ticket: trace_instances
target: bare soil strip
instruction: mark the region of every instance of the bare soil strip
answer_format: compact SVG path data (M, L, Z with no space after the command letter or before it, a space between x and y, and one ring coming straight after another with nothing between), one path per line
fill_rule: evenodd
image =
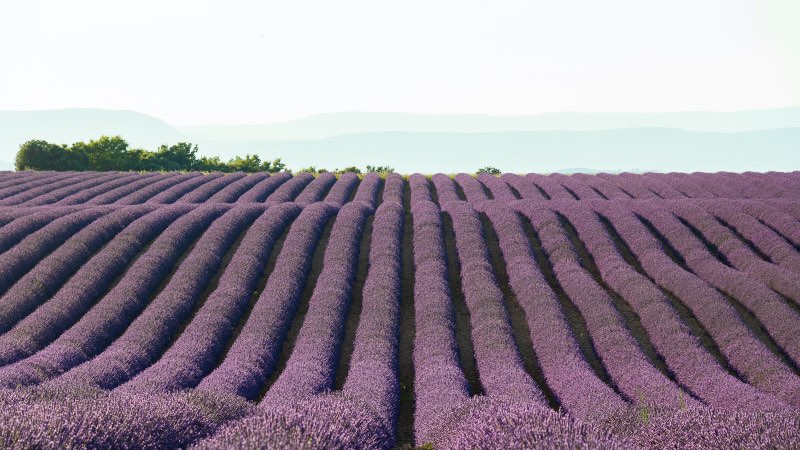
M403 190L404 217L401 254L402 265L399 328L398 378L399 380L400 394L397 427L397 445L401 446L405 444L411 445L414 441L414 417L415 403L413 354L416 331L414 296L415 275L414 270L413 221L410 206L410 184L406 179ZM432 188L434 193L433 183L428 183Z
M351 300L345 324L335 376L333 390L341 390L345 383L349 369L362 308L363 292L365 282L369 268L369 256L371 244L374 215L368 218L365 224L360 244L358 265L351 292Z
M293 318L285 339L282 344L282 349L274 370L263 386L257 399L261 400L272 385L278 378L285 368L288 360L292 352L309 307L309 302L317 283L317 280L322 270L324 262L324 256L336 216L332 216L329 220L324 229L315 249L311 263L311 267L308 275Z
M493 272L498 285L502 291L513 332L513 336L526 371L537 384L547 400L550 407L556 410L560 407L556 396L547 384L544 374L534 350L531 338L531 333L524 310L519 303L510 285L506 264L501 252L497 235L489 219L485 214L481 214L481 220L493 268Z
M611 387L621 398L626 398L614 383L596 352L591 337L588 332L585 320L582 315L563 289L555 276L551 263L534 228L529 219L522 214L518 214L534 253L537 264L543 275L558 299L563 313L568 325L585 360L590 366L597 377Z
M466 306L464 294L462 288L462 282L460 270L460 264L456 247L454 230L452 220L448 214L442 213L442 219L444 230L444 239L447 256L448 276L454 309L455 327L455 334L461 366L470 387L471 396L480 395L484 393L476 364L472 339L470 315Z

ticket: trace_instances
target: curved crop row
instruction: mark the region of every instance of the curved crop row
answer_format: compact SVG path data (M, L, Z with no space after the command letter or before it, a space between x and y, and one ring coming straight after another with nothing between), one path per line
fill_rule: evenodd
M115 177L109 181L87 189L82 189L79 191L50 203L57 205L67 205L84 204L97 197L103 195L116 191L120 188L126 186L137 185L142 182L154 180L158 175L153 173L143 174L134 173L127 176L123 176Z
M292 178L291 174L287 172L282 172L263 179L241 195L236 201L236 203L247 203L252 202L263 203L266 199L271 194L284 183Z
M461 187L466 197L466 201L473 203L488 200L489 198L484 190L483 185L469 174L459 173L454 177L454 181Z
M203 176L197 172L191 172L189 173L182 173L175 176L170 176L162 178L154 183L150 183L137 190L133 190L120 197L114 194L114 198L94 199L89 202L101 202L105 204L107 202L119 205L130 205L143 203L160 193L165 192L188 181Z
M304 206L319 201L321 201L326 194L337 181L337 179L335 175L329 172L325 172L320 174L310 182L294 200L297 203Z
M335 206L340 207L346 203L350 197L352 192L359 183L359 179L357 175L353 173L343 173L339 178L325 198L325 201Z
M4 216L8 221L0 230L0 254L7 251L22 240L53 221L83 209L80 207L49 207L51 208L23 209L16 209L6 210Z
M0 231L6 225L15 220L20 218L34 213L42 209L43 208L30 208L0 207Z
M376 201L379 206L382 203L392 203L400 206L404 206L406 183L402 176L395 174L388 174L384 182L382 193L382 198L378 198ZM410 202L410 195L408 199Z
M469 398L469 389L466 378L460 366L454 330L454 315L448 279L441 213L438 207L429 201L412 201L415 278L414 294L416 326L413 360L415 369L414 380L416 403L414 422L415 438L418 445L430 442L447 417Z
M517 192L522 199L530 199L545 200L546 198L540 190L527 178L516 174L508 173L501 175L501 179L512 189Z
M134 259L143 247L152 240L170 223L186 211L182 208L175 208L154 210L150 207L141 206L113 213L95 222L102 233L114 235L113 239L71 276L67 282L60 286L53 296L4 335L0 336L0 365L7 364L28 356L39 350L54 339L83 315L88 307L108 290L112 283ZM62 249L71 245L80 248L80 236L85 230L68 240ZM88 236L95 239L103 236ZM69 274L62 272L61 278ZM10 372L4 369L0 369L4 373ZM79 237L77 242L69 243ZM54 278L56 274L52 274L50 279ZM133 222L127 225L128 220ZM38 290L32 292L39 294Z
M744 212L751 216L785 240L788 244L796 249L800 250L800 227L797 226L798 221L783 211L761 204L757 204L753 202L737 202L741 207Z
M586 324L593 343L611 378L619 388L630 400L645 404L679 406L680 399L688 397L681 389L654 367L639 347L628 329L624 325L619 313L614 307L609 296L601 286L597 285L588 272L581 266L579 259L557 217L550 211L539 208L536 203L524 203L519 206L519 210L529 219L536 230L551 263L556 277L566 293L586 320Z
M212 370L232 332L234 326L243 315L261 274L266 266L268 256L279 236L301 211L293 203L271 207L255 221L247 232L214 290L178 338L159 360L123 386L126 391L173 391L194 387L208 373Z
M86 204L94 205L111 204L122 198L130 195L144 189L148 186L160 183L169 183L169 180L179 180L182 175L178 173L153 174L152 176L144 176L137 180L99 194L93 196L86 200ZM63 204L71 203L70 197L56 203ZM80 195L79 192L76 196Z
M657 284L673 294L690 309L710 335L732 367L751 384L763 392L769 393L795 407L800 403L800 380L761 342L748 330L731 304L708 283L676 262L665 253L664 244L655 237L632 211L617 206L594 204L594 208L607 217L640 263L645 271Z
M154 362L168 344L176 330L190 313L204 289L221 265L225 253L243 229L247 227L264 208L256 206L231 208L211 224L186 259L182 261L164 288L151 300L147 306L114 342L91 360L73 369L61 376L59 382L65 384L96 386L105 389L111 389L123 383Z
M655 225L683 256L688 267L706 281L735 299L751 311L763 325L769 334L796 363L800 362L800 314L794 310L777 294L761 283L748 277L743 277L739 271L725 265L716 259L699 239L674 216L663 209L656 209L649 205L638 203L636 210Z
M367 173L359 184L356 192L353 197L353 201L362 203L368 205L372 208L376 208L383 199L377 198L383 181L380 176L374 173ZM389 192L397 192L396 189L392 189L392 184L396 182L397 178L400 178L400 188L399 193L402 197L402 178L395 174L393 174L387 177L386 183L389 183ZM397 201L402 202L402 199L394 199ZM384 196L387 194L384 189Z
M235 203L243 194L251 189L260 182L270 177L269 173L260 172L250 175L241 177L234 182L229 184L211 196L207 201L213 203Z
M267 408L324 392L331 389L346 318L351 296L351 291L358 260L359 244L367 217L373 211L365 205L354 203L342 208L338 213L324 257L323 268L309 302L309 307L289 358L283 371L269 389L258 408Z
M593 188L580 180L578 174L571 176L556 173L549 176L554 181L560 184L574 197L581 200L604 199L608 198L598 190Z
M281 184L266 198L265 202L269 205L291 201L295 199L315 178L312 174L305 172L292 177Z
M377 197L381 189L383 182L378 174L374 173L369 173L364 175L364 179L359 183L354 196L353 197L353 201L363 203L374 209L381 203L382 199L378 198Z
M26 274L7 290L0 300L0 333L6 332L45 301L98 250L129 224L151 210L146 208L126 208L110 212L89 224L63 241L63 244L41 260ZM0 365L8 363L5 358L0 357ZM89 211L82 211L93 216L98 213ZM9 336L3 333L0 340ZM19 245L27 245L24 241Z
M596 192L602 199L620 199L635 198L648 199L659 198L657 194L643 186L641 183L627 183L630 179L621 174L610 179L606 177L583 174L575 174L572 176L578 179Z
M201 203L205 202L211 197L231 184L247 176L245 175L247 174L240 172L224 175L212 180L185 194L176 200L176 203Z
M276 265L244 326L220 365L201 381L198 388L226 392L242 396L251 400L256 398L264 382L274 369L280 348L298 304L311 264L312 255L325 225L337 210L326 203L316 203L305 208L292 225L284 243L283 250L279 256Z
M182 197L196 190L200 190L206 186L213 183L219 179L225 176L221 173L214 173L193 177L172 186L158 193L145 201L144 203L155 204L170 204L175 202Z
M386 201L375 213L369 257L369 270L363 288L362 308L343 392L366 403L379 415L389 430L395 430L399 390L397 371L397 359L399 336L399 307L401 283L401 254L400 250L403 221L403 207Z
M546 406L546 402L542 393L524 369L514 341L507 311L504 306L502 293L496 284L489 259L480 221L471 206L464 204L452 204L445 207L444 211L452 218L466 304L470 314L473 346L481 382L488 396L505 395L520 401Z
M185 207L159 208L158 213L173 222L161 233L153 244L128 268L115 285L92 306L93 297L70 299L64 321L78 319L77 311L89 309L59 337L41 351L13 365L3 369L5 379L11 380L7 384L37 384L57 376L89 360L111 344L142 311L158 286L177 262L184 251L207 226L226 209L213 206L204 206L195 209L177 218L176 214L185 211Z
M52 172L44 171L2 171L0 174L0 191L10 186L18 185L38 179L46 178L52 175Z
M23 180L19 183L12 183L4 188L0 189L0 199L4 200L20 193L24 193L28 190L38 189L39 187L58 186L60 182L67 181L67 184L77 179L81 176L81 172L70 172L52 173L52 172L40 177L30 177Z
M540 190L547 200L554 199L554 200L563 199L569 200L570 199L576 199L567 189L551 177L535 174L528 174L524 177L536 187L536 188Z
M428 202L432 202L433 200L430 189L431 189L430 182L426 177L420 174L414 174L409 176L410 200L412 204L425 201Z
M704 240L713 245L730 266L751 275L755 279L760 281L773 290L784 296L792 299L796 302L800 302L800 278L793 272L763 259L752 249L729 229L724 226L714 217L698 206L685 204L687 205L672 205L672 210L701 233Z
M41 260L55 250L71 236L88 224L111 211L109 208L97 207L77 211L63 216L52 221L26 237L0 256L0 293L5 293L22 277Z
M711 214L724 221L745 239L751 241L758 251L762 252L773 262L788 270L800 271L800 256L793 245L755 217L743 212L739 205L709 203L702 206Z
M349 193L360 177L353 173L340 174L336 182L332 173L313 174L305 172L294 177L286 172L271 175L264 173L249 174L237 173L225 175L220 173L156 174L89 172L43 172L39 173L0 173L0 205L78 204L84 202L103 204L114 202L121 204L155 203L168 204L177 201L191 203L265 202L273 194L270 203L281 203L295 199L304 204L321 201L320 197L334 184L333 195L325 200L340 205L347 201ZM797 199L800 186L797 173L736 174L721 173L665 174L606 174L590 175L579 173L569 175L558 173L547 175L505 173L500 178L485 172L475 176L463 173L452 176L437 174L432 177L433 184L442 185L442 202L463 200L478 202L491 199L510 201L518 199L590 200L594 199L615 200L635 199L651 200L692 198L759 199L764 203Z
M626 407L626 402L597 376L583 358L561 310L558 300L537 266L524 229L516 212L504 206L493 205L485 210L497 233L501 251L506 262L510 283L523 309L531 331L531 340L548 385L557 397L561 408L578 418L586 420L594 420L612 415Z
M114 187L138 177L138 174L112 173L108 175L87 180L80 183L72 184L59 189L50 189L44 194L35 197L21 203L22 206L39 206L57 203L61 200L77 194L81 195L96 188L103 190L109 189L109 186Z
M99 184L103 180L117 176L116 174L108 175L101 172L85 172L80 174L57 182L44 185L31 189L27 189L15 195L10 196L6 196L0 200L0 206L9 206L22 204L30 201L40 196L46 196L51 193L60 191L62 189L72 190L74 186L85 187L90 187L95 184Z
M772 397L758 393L753 387L743 383L724 371L711 355L703 350L697 340L680 320L663 293L644 276L634 270L616 250L615 246L592 211L571 202L558 208L574 226L595 262L604 281L627 301L640 319L656 351L663 356L667 365L679 382L707 404L716 407L725 408L771 410L780 409L781 403Z
M431 177L431 181L435 187L437 194L439 204L443 205L448 203L460 201L461 199L456 189L456 184L449 176L442 174L436 174Z
M477 176L477 181L484 185L491 193L494 199L506 201L516 200L518 197L503 179L487 173L482 173Z

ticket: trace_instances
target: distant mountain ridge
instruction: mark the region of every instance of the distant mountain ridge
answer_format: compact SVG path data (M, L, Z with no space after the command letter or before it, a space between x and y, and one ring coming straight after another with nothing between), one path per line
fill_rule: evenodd
M189 137L160 119L141 113L129 111L94 109L61 109L59 110L25 111L0 111L0 160L12 161L20 144L31 139L42 139L61 144L71 144L81 140L85 141L104 135L122 135L131 145L153 148L163 143L172 143L191 139Z
M300 167L311 164L329 169L352 165L389 164L402 173L417 172L474 172L477 168L489 165L510 172L527 172L548 173L576 167L584 168L588 173L629 171L633 168L646 168L662 172L675 171L788 171L800 169L800 127L732 133L699 132L662 128L638 128L592 131L548 131L481 133L383 132L350 134L317 140L292 140L229 144L225 151L238 155L255 148L273 148L290 167Z
M662 171L737 171L800 170L800 107L776 109L734 112L636 113L557 113L534 116L438 115L395 113L347 113L325 114L277 124L230 126L173 127L160 119L136 112L93 109L71 109L44 111L0 112L0 170L7 169L21 143L33 138L68 144L105 135L121 135L134 147L153 149L161 144L188 141L199 145L201 154L228 157L252 152L269 159L280 157L293 169L311 165L331 169L349 166L391 165L401 172L439 172L472 171L488 165L515 172L568 172L629 171L636 167Z
M412 132L486 133L512 131L595 131L613 129L661 127L703 132L737 132L800 126L800 107L729 112L615 113L577 113L569 112L514 116L501 116L474 114L444 114L440 115L384 112L347 112L324 114L279 123L247 125L218 125L178 127L183 133L205 139L232 142L242 142L272 140L320 139L347 134L396 131Z

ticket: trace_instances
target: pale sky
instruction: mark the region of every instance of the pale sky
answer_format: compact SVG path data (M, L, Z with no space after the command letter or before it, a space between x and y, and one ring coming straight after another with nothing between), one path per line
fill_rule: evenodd
M345 111L395 111L425 113L482 113L508 115L566 111L592 112L713 110L724 111L800 105L800 0L528 0L421 0L268 1L152 0L1 0L0 5L0 111L84 107L134 110L159 117L174 125L275 122L319 113Z

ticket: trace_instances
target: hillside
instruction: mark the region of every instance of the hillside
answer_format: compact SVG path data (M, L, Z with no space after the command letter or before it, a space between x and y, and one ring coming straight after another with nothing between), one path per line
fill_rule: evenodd
M12 162L19 145L30 139L41 139L60 144L71 144L78 141L87 141L103 135L121 135L134 147L154 148L161 144L189 140L186 135L163 121L154 117L131 111L103 110L98 109L63 109L59 110L25 111L0 111L0 160Z
M687 448L800 448L800 176L800 172L583 175L449 175L307 174L56 172L0 172L0 449L113 448L280 449L433 447L437 449L504 448L678 449Z
M296 140L321 139L340 135L381 132L399 132L495 133L509 131L593 131L626 128L642 128L659 127L701 132L739 132L778 128L800 127L800 107L729 112L614 113L576 113L570 112L515 116L497 116L482 114L423 114L376 112L347 112L323 114L279 123L244 125L207 125L178 127L183 133L200 138L225 142L251 142L277 140Z
M617 130L473 133L407 132L381 132L344 135L318 140L267 141L247 144L237 143L226 146L222 154L235 155L261 148L277 149L274 154L282 155L289 168L313 165L330 169L352 165L388 164L402 173L414 172L433 173L438 171L471 172L482 166L491 165L504 171L548 173L576 166L597 171L621 171L639 168L656 168L660 171L745 171L792 170L800 168L800 128L775 129L733 133L695 132L662 128L633 128Z

